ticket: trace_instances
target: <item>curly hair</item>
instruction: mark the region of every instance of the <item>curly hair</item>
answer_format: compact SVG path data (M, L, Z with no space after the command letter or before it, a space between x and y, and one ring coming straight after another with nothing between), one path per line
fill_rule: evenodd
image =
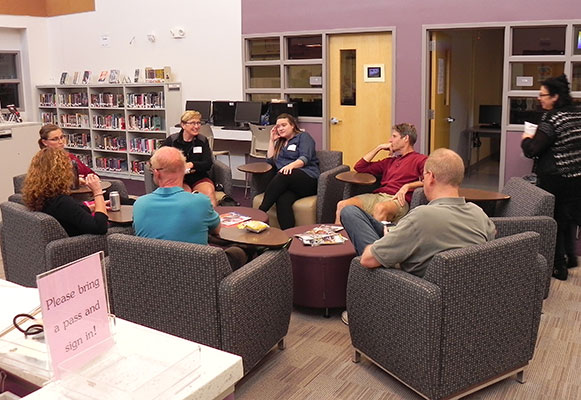
M64 150L52 148L43 148L34 156L29 167L23 188L23 198L24 202L31 210L38 211L42 210L46 200L62 194L71 194L71 185L73 181L73 172L70 158Z

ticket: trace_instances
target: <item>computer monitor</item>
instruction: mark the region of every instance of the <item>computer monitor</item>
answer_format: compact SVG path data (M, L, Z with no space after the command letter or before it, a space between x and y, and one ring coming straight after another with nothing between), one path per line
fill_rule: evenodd
M210 120L211 112L211 106L212 102L210 101L190 100L186 101L185 109L186 111L190 110L194 110L200 112L202 116L202 121L206 122Z
M260 122L262 104L261 102L243 101L237 101L236 104L235 118L234 119L235 123L240 126L244 126L250 123L259 124Z
M212 105L213 107L213 124L217 126L230 126L234 125L234 121L236 108L236 101L213 101Z
M479 117L478 121L479 125L484 126L500 126L501 123L502 107L498 105L479 105Z
M284 113L289 114L298 119L298 109L297 104L293 102L287 103L269 103L268 109L269 119L269 124L274 125L279 115Z

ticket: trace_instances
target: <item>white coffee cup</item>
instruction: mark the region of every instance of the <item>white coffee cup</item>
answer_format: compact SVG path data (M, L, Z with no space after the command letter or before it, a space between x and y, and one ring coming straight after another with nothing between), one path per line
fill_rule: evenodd
M537 125L529 122L524 121L524 132L528 134L535 134L537 129Z

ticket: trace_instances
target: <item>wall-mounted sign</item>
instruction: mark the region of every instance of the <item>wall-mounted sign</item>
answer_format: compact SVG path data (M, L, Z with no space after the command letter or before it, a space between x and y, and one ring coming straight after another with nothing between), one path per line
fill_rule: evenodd
M364 78L364 82L385 82L385 71L384 64L364 64L363 66Z

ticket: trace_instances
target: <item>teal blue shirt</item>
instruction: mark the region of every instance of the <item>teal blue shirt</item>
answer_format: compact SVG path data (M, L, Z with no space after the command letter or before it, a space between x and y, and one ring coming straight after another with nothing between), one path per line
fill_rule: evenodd
M133 207L133 224L136 236L186 242L207 245L209 232L217 227L220 222L219 216L213 208L209 198L205 195L200 193L192 194L185 191L180 187L160 188L153 192L138 198Z

